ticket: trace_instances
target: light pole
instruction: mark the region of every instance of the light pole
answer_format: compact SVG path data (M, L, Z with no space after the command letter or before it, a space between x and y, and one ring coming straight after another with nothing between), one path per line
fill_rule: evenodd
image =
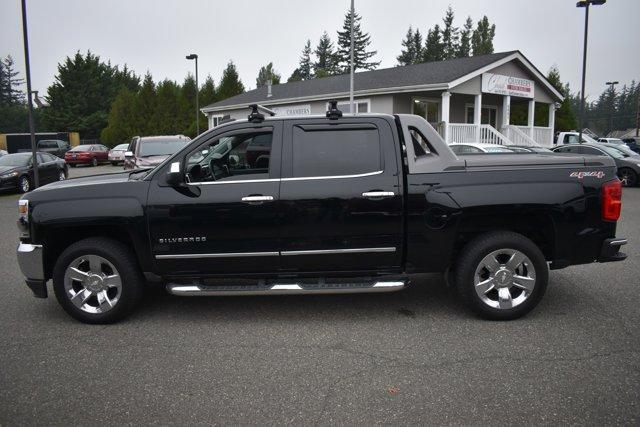
M196 54L190 54L186 56L187 61L188 60L195 60L195 70L196 92L196 123L197 131L196 135L199 135L199 102L198 95L199 91L198 78L198 55Z
M610 114L609 133L613 130L613 124L614 108L615 86L616 85L620 83L617 81L613 81L611 82L606 82L606 85L610 86L609 87L611 100L610 101Z
M23 38L25 61L26 80L27 86L28 110L28 119L30 131L30 134L32 157L34 188L39 187L39 182L38 165L36 152L35 129L33 118L33 107L30 70L29 50L28 37L27 17L26 6L26 0L21 0L22 12Z
M582 144L582 132L585 125L584 120L585 96L586 60L587 62L587 40L588 32L589 10L591 5L597 6L606 3L606 0L581 0L577 2L576 7L581 8L585 8L585 18L584 35L583 58L582 81L580 112L580 125L578 142Z

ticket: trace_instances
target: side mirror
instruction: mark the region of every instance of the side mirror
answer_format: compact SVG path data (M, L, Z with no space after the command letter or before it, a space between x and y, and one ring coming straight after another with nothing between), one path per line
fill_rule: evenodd
M170 164L170 169L166 175L166 183L172 186L175 187L179 186L184 183L183 175L180 169L180 162L174 162Z
M126 151L124 154L125 158L132 158L133 156L133 152L131 151Z

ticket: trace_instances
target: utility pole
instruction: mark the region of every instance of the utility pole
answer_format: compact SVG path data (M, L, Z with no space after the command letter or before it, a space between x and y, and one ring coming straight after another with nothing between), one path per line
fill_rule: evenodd
M196 54L191 54L186 56L187 61L188 60L195 60L195 74L196 92L195 96L196 102L196 123L197 131L196 136L199 135L199 114L200 116L199 107L199 101L198 97L199 93L198 74L198 55Z
M615 98L615 85L620 83L617 81L613 81L611 82L605 82L607 83L605 84L609 86L610 94L610 114L609 133L613 131L614 104Z
M585 8L584 44L583 45L583 58L582 81L581 96L580 111L580 115L579 119L580 125L578 142L582 144L582 132L585 125L584 108L585 110L585 85L586 73L587 51L588 30L589 14L590 5L601 5L607 2L604 0L581 0L577 2L576 7L581 8Z
M354 4L354 0L351 0L350 19L350 93L349 97L350 103L350 113L355 115L354 96L354 17L355 13Z
M636 95L637 99L636 120L636 131L635 136L638 137L640 136L640 88L639 88Z
M21 0L22 11L23 39L25 60L28 108L28 119L30 131L30 134L32 157L34 188L39 187L39 180L36 144L35 137L35 128L33 118L33 107L30 70L29 50L28 37L27 17L26 6L26 0Z

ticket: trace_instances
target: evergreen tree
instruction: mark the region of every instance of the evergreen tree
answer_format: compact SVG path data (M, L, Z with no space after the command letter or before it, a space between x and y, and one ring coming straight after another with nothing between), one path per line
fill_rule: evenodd
M156 133L157 124L154 122L155 118L155 111L157 103L156 94L156 86L151 75L148 71L145 76L141 87L135 98L135 128L140 135L152 135Z
M443 59L451 59L456 57L459 49L459 38L460 36L458 28L453 26L454 17L454 13L450 5L446 11L445 16L443 19L442 41Z
M178 97L179 107L177 117L178 123L177 125L178 133L193 137L197 136L196 113L195 114L196 102L196 93L197 89L195 79L191 73L188 73L181 87L179 87L179 93Z
M135 95L127 88L123 88L113 102L108 115L108 126L101 131L100 138L101 142L110 147L127 142L134 136L140 133L138 126L136 103Z
M224 71L217 91L217 97L219 101L243 93L245 90L244 86L240 80L235 64L231 61L230 61Z
M560 107L555 110L555 131L568 131L576 129L578 125L572 102L571 93L569 88L569 84L563 84L561 80L559 71L557 67L553 66L549 71L547 78L548 80L565 98Z
M316 57L316 60L313 65L313 71L316 78L337 74L338 70L337 58L333 43L326 31L322 35L314 52Z
M287 82L301 81L304 80L303 77L302 73L299 68L296 68L288 79Z
M199 101L201 106L206 106L217 101L217 95L214 81L210 74L205 80L205 82L200 89L199 96Z
M271 62L266 65L260 68L256 81L256 87L260 87L265 86L270 82L274 85L280 83L281 76L274 70L272 62Z
M425 42L425 46L423 54L423 61L427 62L432 61L440 61L444 59L444 47L442 43L441 36L441 32L440 28L437 23L432 29L429 29Z
M178 113L179 109L179 98L180 88L175 82L167 79L157 84L156 95L156 105L153 122L155 126L153 134L160 135L165 135L178 133L183 124Z
M421 33L419 29L416 29L413 36L413 41L415 53L415 58L413 63L415 64L423 62L424 55L424 51L423 38Z
M371 42L369 34L362 31L360 23L362 17L354 12L353 26L354 44L354 71L361 69L370 70L377 68L381 61L369 61L372 57L376 55L378 51L366 51ZM351 33L351 13L347 12L344 19L342 31L338 31L338 45L337 49L338 67L342 73L346 73L350 72Z
M474 31L471 39L472 51L474 56L493 53L494 52L493 41L495 34L495 24L490 24L486 14L477 24L476 30Z
M407 31L405 38L402 40L401 44L403 48L401 51L400 55L397 56L398 66L404 66L414 64L416 61L416 55L414 33L412 27L410 26Z
M298 71L302 80L308 80L313 78L313 73L312 69L313 65L311 61L311 43L309 39L308 39L302 52L299 63Z
M65 61L58 65L58 73L53 84L48 88L47 100L50 106L44 111L47 128L59 131L79 131L82 138L98 138L102 129L106 127L109 110L113 101L123 87L129 85L135 86L134 82L137 78L129 72L123 74L109 64L101 61L100 57L89 52L84 55L77 52L73 58L67 57Z
M466 21L460 33L460 38L458 47L456 57L460 58L469 57L471 53L471 40L473 33L473 22L471 17L467 17Z
M25 102L25 97L23 92L20 88L24 83L24 79L18 77L19 72L14 70L14 60L11 55L7 55L4 59L0 60L0 105L3 106L21 104Z

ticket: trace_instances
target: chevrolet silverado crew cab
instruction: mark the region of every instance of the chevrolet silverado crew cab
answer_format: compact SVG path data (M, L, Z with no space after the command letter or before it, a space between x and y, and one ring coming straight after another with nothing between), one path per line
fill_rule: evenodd
M406 287L415 273L444 273L463 301L480 316L491 319L515 319L527 313L539 303L548 284L548 270L577 264L623 260L627 256L618 250L627 240L615 236L621 208L621 188L612 159L601 156L570 156L559 154L483 154L457 157L428 122L418 116L373 114L343 115L334 105L325 116L265 117L263 108L254 105L248 120L227 122L204 133L155 168L79 178L50 184L23 196L19 202L20 242L17 251L19 265L35 297L47 297L47 281L52 280L56 299L70 315L86 323L111 323L131 312L140 299L147 283L161 283L171 295L200 296L390 292Z

